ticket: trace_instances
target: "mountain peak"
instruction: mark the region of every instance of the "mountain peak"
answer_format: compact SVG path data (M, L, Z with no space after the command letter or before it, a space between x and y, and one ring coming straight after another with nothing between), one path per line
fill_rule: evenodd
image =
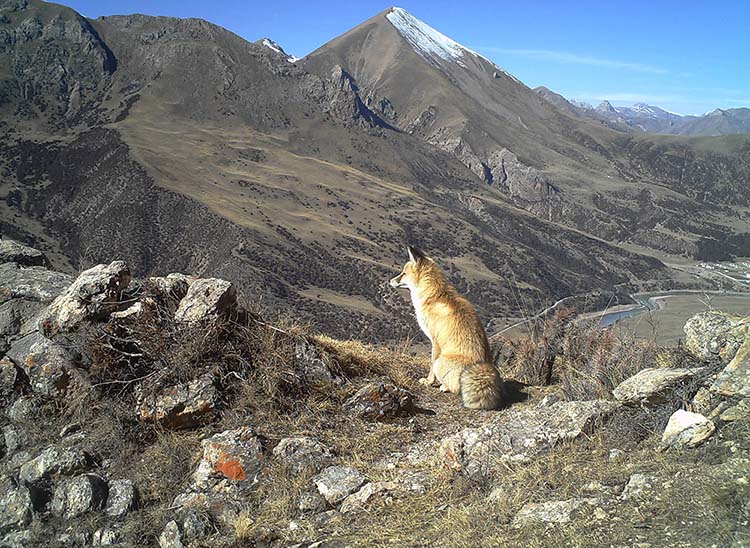
M291 63L293 63L299 59L296 56L288 54L282 47L282 46L275 41L271 39L266 37L256 42L284 56Z
M604 99L596 108L596 110L602 112L616 112L614 108L609 101L605 100Z

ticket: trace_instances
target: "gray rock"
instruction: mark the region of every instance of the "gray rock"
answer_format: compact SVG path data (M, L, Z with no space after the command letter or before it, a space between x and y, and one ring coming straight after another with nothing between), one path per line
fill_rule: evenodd
M10 395L14 393L18 380L18 371L10 358L5 357L0 359L0 401L10 397Z
M32 267L24 268L15 263L0 264L0 304L13 299L22 299L42 303L50 303L72 282L73 278L66 274L49 270L42 267Z
M212 374L207 374L188 383L167 387L154 394L141 395L138 404L138 413L141 420L149 422L157 422L175 428L186 428L194 426L199 423L200 419L215 408L219 398Z
M0 239L0 263L12 262L22 266L48 266L49 262L47 258L42 252L13 240L5 239Z
M95 474L84 474L73 478L64 480L56 486L51 504L52 515L69 519L77 517L87 512L101 510L104 506L107 499L108 491L107 483L99 476Z
M340 510L342 514L354 513L364 511L374 498L389 499L404 493L403 489L398 483L389 481L375 482L365 484L362 488L345 498L341 505Z
M557 524L568 523L582 508L599 504L600 500L597 498L585 498L581 499L571 499L560 501L553 501L541 503L528 503L524 505L515 517L512 523L512 527L517 528L521 528L529 525L548 524Z
M412 414L415 408L413 395L407 391L389 383L376 383L366 384L344 403L343 412L370 420L379 420Z
M293 437L291 438L283 438L273 450L273 454L278 460L283 462L295 471L299 471L309 468L318 471L329 462L332 457L332 453L329 447L323 444L314 438L306 437Z
M715 427L714 423L702 415L682 410L677 410L670 418L661 439L660 449L666 449L672 447L696 447L708 439L715 432Z
M91 455L81 449L75 448L61 448L50 446L45 449L35 458L22 465L19 471L19 476L22 481L29 483L33 483L53 475L70 475L85 470L91 466L93 462Z
M300 373L304 380L309 384L317 384L331 382L334 378L326 362L323 351L310 341L302 339L296 342L295 347L295 367Z
M93 533L91 543L94 546L110 546L114 545L118 543L119 536L118 532L114 529L107 527L97 530Z
M101 264L82 272L66 290L54 300L45 313L39 319L39 330L48 337L58 333L66 333L75 329L81 322L103 319L118 308L122 291L129 285L131 278L128 266L122 261L115 261L107 265Z
M27 487L17 485L9 478L3 476L0 480L0 533L6 532L11 529L22 527L29 524L32 518L33 507L30 493Z
M175 321L185 323L191 323L217 317L235 311L237 304L237 296L235 287L231 282L214 278L195 280L190 286L185 297L181 301L175 313Z
M193 510L188 510L180 515L181 527L181 539L185 544L190 545L199 541L210 535L212 528L210 520L206 514Z
M726 422L732 422L740 420L746 420L750 419L750 400L745 399L740 401L735 405L730 406L719 414L719 420Z
M176 521L173 520L168 522L159 537L158 541L160 548L184 548L179 527Z
M631 476L620 497L622 500L641 499L645 499L652 494L657 483L656 478L643 474L638 473Z
M12 425L7 425L2 428L2 438L5 449L5 455L12 455L20 449L24 447L28 442L26 432L18 426L10 424Z
M694 376L704 370L703 368L685 369L655 368L648 368L641 371L624 381L614 389L613 394L616 399L625 404L633 405L645 403L652 404L663 402L667 393L679 383Z
M116 517L123 517L130 511L136 508L138 503L138 492L133 482L127 479L120 479L109 482L109 490L106 505L106 512L109 516Z
M305 514L318 513L326 510L327 506L325 499L320 495L318 491L315 490L302 493L298 506L301 513Z
M165 300L174 300L179 301L185 297L188 291L190 285L193 280L191 277L180 273L171 273L164 277L152 277L148 279L160 297Z
M605 400L557 402L547 407L538 408L511 409L493 418L483 428L468 428L448 437L439 444L437 455L454 468L462 471L470 477L479 479L492 476L496 461L527 461L541 453L547 452L558 443L575 439L585 433L590 433L622 404ZM422 453L431 454L432 449L425 449Z
M19 338L27 335L36 329L35 321L37 316L43 311L45 305L42 303L21 299L13 299L0 304L0 336L11 339Z
M15 348L12 348L9 354L28 379L33 392L42 396L53 397L59 397L65 394L70 378L70 372L75 366L75 358L70 352L61 346L43 337L38 337L25 356Z
M32 531L28 530L17 531L9 533L3 537L2 541L0 544L3 548L27 548L31 546L32 536Z
M750 317L735 316L715 309L694 315L684 326L686 337L685 347L699 358L705 360L718 357L726 363L732 360L737 351L747 338L750 331Z
M341 502L349 495L362 486L366 478L360 472L353 468L345 466L330 466L311 479L316 486L319 492L326 500L330 505L336 505Z
M232 489L238 487L252 486L256 481L256 476L260 473L264 459L261 442L250 427L242 427L237 429L224 431L201 441L202 451L202 457L196 470L193 475L194 486L198 491L210 488L215 492Z
M713 392L728 397L750 397L750 333L724 370L720 373L709 389Z

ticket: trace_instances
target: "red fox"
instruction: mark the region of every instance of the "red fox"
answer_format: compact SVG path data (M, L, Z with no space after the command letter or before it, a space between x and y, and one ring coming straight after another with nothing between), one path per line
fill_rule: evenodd
M460 394L464 406L473 409L497 409L502 405L503 384L498 372L492 363L490 347L486 333L474 308L469 301L457 292L434 261L416 247L406 247L410 258L400 274L389 281L392 287L409 289L419 325L432 344L431 366L428 376L419 382L433 386L438 380L441 390Z

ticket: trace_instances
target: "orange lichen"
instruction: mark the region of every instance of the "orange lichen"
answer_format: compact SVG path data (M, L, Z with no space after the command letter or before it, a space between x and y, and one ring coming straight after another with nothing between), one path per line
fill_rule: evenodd
M220 472L229 479L235 481L242 481L246 479L246 473L241 463L237 460L232 458L223 451L219 454L219 458L213 467L215 471Z

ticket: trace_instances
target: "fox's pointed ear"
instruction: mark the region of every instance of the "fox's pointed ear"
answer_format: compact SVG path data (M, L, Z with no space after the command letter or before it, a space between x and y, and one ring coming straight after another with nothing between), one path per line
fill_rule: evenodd
M410 260L416 263L420 262L422 260L426 259L426 255L419 249L415 247L411 246L407 246L407 251L409 255Z

